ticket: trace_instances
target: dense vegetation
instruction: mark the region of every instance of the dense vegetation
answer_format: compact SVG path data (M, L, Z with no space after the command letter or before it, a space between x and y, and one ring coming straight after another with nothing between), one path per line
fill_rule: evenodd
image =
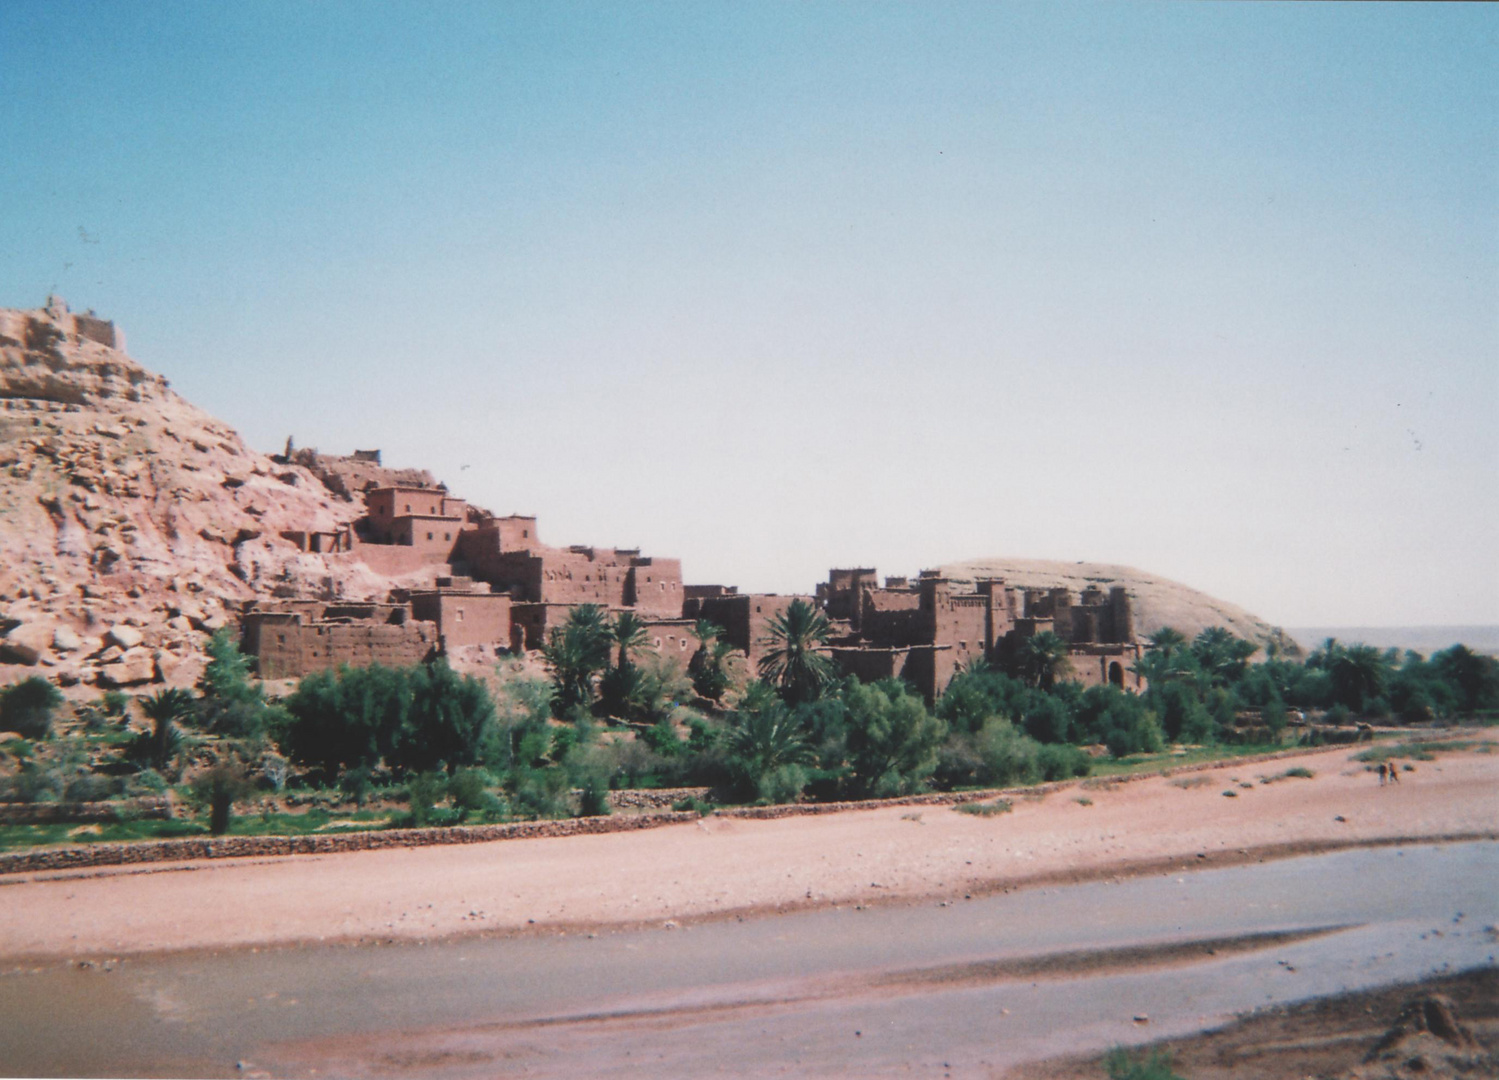
M13 801L93 801L174 790L205 813L214 833L231 828L231 807L253 797L354 808L353 823L422 824L608 813L610 788L699 786L720 802L774 802L882 797L928 790L1017 785L1087 775L1102 752L1116 759L1162 752L1168 744L1279 743L1292 716L1306 709L1335 725L1363 717L1417 722L1499 710L1499 662L1457 645L1429 658L1328 641L1302 663L1273 655L1255 664L1256 646L1213 628L1190 640L1169 629L1153 635L1137 667L1150 683L1143 694L1067 682L1066 644L1048 634L1028 640L1001 666L976 665L958 674L932 708L898 679L869 684L839 678L820 650L832 629L819 611L797 601L771 627L774 642L751 680L715 625L698 623L699 648L683 672L645 648L645 629L629 612L610 620L599 608L580 607L552 634L544 652L552 678L510 677L495 694L482 680L458 675L441 662L404 669L348 668L308 676L281 702L268 701L230 636L215 635L199 693L167 689L138 700L147 728L129 727L128 698L115 692L78 711L82 735L51 736L62 698L44 679L31 678L0 692L0 730L16 733L0 747L12 760L0 796ZM268 809L239 830L277 830L280 819ZM404 806L394 817L365 808Z

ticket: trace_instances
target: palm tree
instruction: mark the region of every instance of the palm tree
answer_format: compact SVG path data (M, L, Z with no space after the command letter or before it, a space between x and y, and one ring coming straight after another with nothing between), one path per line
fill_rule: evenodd
M1017 672L1022 680L1030 687L1048 690L1054 686L1056 681L1071 672L1068 643L1054 632L1044 631L1024 639L1018 647L1015 660Z
M1146 652L1160 655L1167 661L1172 659L1187 646L1187 640L1183 634L1172 627L1167 626L1160 629L1150 636Z
M729 681L725 666L728 657L733 651L733 646L723 639L724 629L707 619L697 619L692 632L701 643L688 662L688 674L692 680L695 691L704 698L716 702L721 700L728 687Z
M776 687L783 700L793 706L818 699L836 677L836 671L830 659L817 651L833 633L828 619L804 600L796 599L770 623L768 630L773 647L760 661L758 667L760 676Z
M575 707L592 705L595 675L609 666L612 631L605 621L602 608L595 605L581 605L572 609L565 624L552 630L542 651L553 672L553 681L556 688L555 706L561 716Z
M646 627L643 621L632 612L622 612L609 631L611 641L619 648L617 667L622 668L629 666L629 651L644 647L648 639Z
M1192 642L1192 653L1212 686L1227 686L1238 681L1247 669L1249 659L1257 650L1257 646L1250 642L1237 638L1224 627L1215 626L1204 629Z
M1337 699L1356 713L1362 712L1370 701L1382 694L1388 672L1386 655L1373 646L1355 644L1339 650L1331 663L1329 670Z
M183 738L174 721L189 715L194 709L195 701L191 694L181 689L166 689L148 697L141 698L141 708L146 717L153 721L153 730L140 736L136 741L137 755L146 759L152 768L162 772L173 763L181 751Z
M734 766L749 784L758 788L762 780L777 769L789 765L805 765L813 760L813 750L804 730L790 710L781 702L773 700L763 708L737 713L735 726L730 737L730 747Z

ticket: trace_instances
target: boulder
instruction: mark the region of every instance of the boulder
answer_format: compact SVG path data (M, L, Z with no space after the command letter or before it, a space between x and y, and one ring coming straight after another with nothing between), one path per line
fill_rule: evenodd
M126 650L130 650L141 644L144 640L144 636L141 631L131 626L121 624L111 627L105 634L106 640Z
M4 638L0 638L0 655L11 662L26 665L35 665L48 654L52 643L52 628L45 626L23 624L13 628Z
M155 658L149 650L142 648L136 648L127 651L115 662L102 667L99 674L100 682L117 687L136 685L156 681L156 667Z
M76 652L83 648L84 643L82 638L77 633L66 627L58 627L52 634L52 647L59 652Z

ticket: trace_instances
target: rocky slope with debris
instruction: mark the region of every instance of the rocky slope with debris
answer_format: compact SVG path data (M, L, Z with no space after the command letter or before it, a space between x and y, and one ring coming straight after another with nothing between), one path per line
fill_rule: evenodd
M34 672L66 685L134 686L157 681L184 686L197 678L207 633L233 619L246 599L275 597L384 598L392 583L350 557L307 554L280 535L285 531L337 529L362 514L362 502L336 496L305 466L281 463L248 447L234 430L193 406L129 356L79 331L95 321L74 315L58 300L41 310L0 312L0 685Z

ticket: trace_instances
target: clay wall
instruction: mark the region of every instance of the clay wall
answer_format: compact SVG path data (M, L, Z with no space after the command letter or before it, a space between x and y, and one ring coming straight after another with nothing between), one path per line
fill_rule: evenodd
M1086 686L1113 684L1123 689L1141 693L1146 687L1145 680L1132 671L1142 650L1138 645L1124 645L1112 643L1074 645L1068 656L1071 669L1068 679Z
M830 618L848 621L855 631L859 629L862 612L862 595L865 589L878 589L877 574L875 568L835 568L830 570L828 582L817 588L817 598Z
M862 682L873 682L888 678L900 677L906 665L910 650L901 648L861 647L840 648L835 646L830 651L830 656L842 675L855 677Z
M511 622L512 601L510 595L446 589L414 591L409 595L414 618L435 624L442 647L446 650L468 645L485 644L508 648L512 645Z
M304 624L297 615L291 621L270 617L262 618L253 636L247 633L246 641L254 643L260 677L266 679L297 678L315 671L332 669L344 664L359 667L377 663L386 666L408 666L426 661L434 655L438 643L436 625L416 620L402 623L350 622L315 622Z
M413 514L434 517L442 517L445 493L438 489L401 486L375 488L364 493L364 498L367 516L367 528L371 538L393 543L397 519Z
M765 594L735 594L726 596L701 598L698 605L700 618L706 618L725 629L725 641L746 654L752 667L764 656L770 645L769 627L771 622L784 613L793 601L799 599L809 604L813 604L813 598L805 596Z
M647 619L645 623L649 649L665 660L671 661L683 670L700 643L692 633L694 622L689 619Z
M361 562L377 573L390 577L400 577L444 561L441 554L403 545L364 543L356 540L349 552L333 555L335 559Z
M927 621L921 609L921 597L915 590L867 590L862 593L861 615L858 630L864 638L872 644L883 646L907 646L931 641L926 635Z
M448 561L457 545L458 537L462 529L463 519L459 517L419 515L404 515L395 519L389 535L394 544L415 548L425 554L441 556L437 561Z
M92 341L110 348L125 351L124 337L122 332L117 329L112 321L104 320L89 314L73 315L74 333L79 339Z
M626 581L624 602L644 616L671 619L681 618L684 610L684 593L680 560L662 558L634 557Z
M571 610L571 605L533 602L513 602L511 608L511 651L535 650L543 647L551 630L564 624Z

